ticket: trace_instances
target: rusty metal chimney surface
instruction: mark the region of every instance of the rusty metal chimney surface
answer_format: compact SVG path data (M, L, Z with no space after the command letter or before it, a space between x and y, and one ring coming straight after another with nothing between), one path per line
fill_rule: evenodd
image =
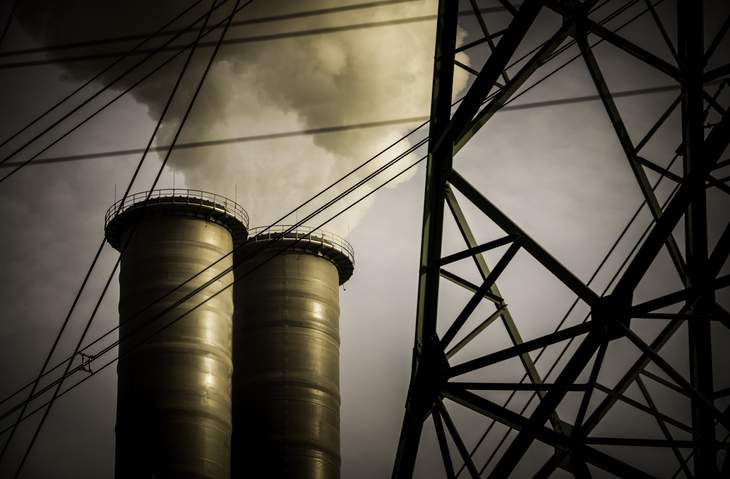
M205 270L246 238L248 217L239 205L218 195L192 190L155 190L147 201L147 193L139 193L113 205L106 214L105 229L108 242L122 253L120 275L120 357L117 368L118 383L115 478L167 478L226 479L230 477L232 339L233 296L231 288L213 296L233 280L231 255ZM178 286L205 269L188 284Z
M235 288L233 410L234 430L232 456L234 478L265 477L315 479L339 478L340 464L339 318L339 286L353 274L354 254L350 244L335 235L304 228L277 226L266 230L252 229L250 238L237 253L237 282Z

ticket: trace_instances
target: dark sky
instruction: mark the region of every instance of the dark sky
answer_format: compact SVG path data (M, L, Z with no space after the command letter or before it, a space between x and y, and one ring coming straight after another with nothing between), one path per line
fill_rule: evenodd
M435 22L423 19L417 22L230 45L223 48L180 141L199 141L428 115ZM498 114L457 157L456 168L583 281L587 281L640 202L642 197L600 102L594 101L540 108L516 109ZM409 375L414 325L424 174L422 166L327 227L347 237L356 250L356 273L341 291L342 474L344 478L386 477L392 467ZM104 212L126 187L139 154L29 167L0 184L0 245L2 322L0 330L1 395L5 398L37 373L103 234ZM198 188L234 197L250 212L253 226L267 224L417 125L405 124L185 150L173 156L158 185ZM116 378L113 366L58 401L28 462L23 478L112 476ZM22 0L1 51L150 31L182 7L182 2L137 0L124 2ZM74 89L104 64L97 61L62 61L65 55L124 50L130 43L37 55L0 57L0 136L3 140ZM180 59L44 154L43 158L145 146L180 64ZM525 340L551 332L573 299L568 290L522 251L497 282ZM229 39L434 14L433 0L414 0L389 6L235 27ZM594 49L612 92L671 85L671 79L604 43ZM596 94L580 58L524 95L512 105ZM616 100L635 144L678 94L672 91ZM71 350L117 256L107 247L54 358L61 359ZM656 425L647 415L619 406L597 433L604 435L658 435ZM634 302L679 289L679 282L664 251L640 285ZM666 166L678 144L680 126L677 110L642 152L650 160ZM591 287L601 293L650 220L645 208ZM669 62L673 60L651 18L646 14L620 33ZM254 2L239 18L251 18L343 5L341 1ZM671 476L677 464L670 452L611 450L660 477ZM599 381L610 387L639 352L622 340L611 345ZM459 363L510 344L503 327L496 323L453 360ZM431 421L425 427L416 477L443 477ZM728 196L715 190L709 192L710 247L728 222ZM118 287L115 279L88 337L94 338L117 324ZM453 404L447 404L468 445L473 444L489 422ZM441 293L441 333L468 299L466 293L444 282ZM155 144L168 144L197 77L190 74ZM662 411L688 422L688 405L652 382L650 387ZM558 16L542 13L517 55L547 38L560 24ZM11 472L36 423L26 421L0 469L3 478ZM666 358L681 372L687 374L685 329L665 347ZM727 2L706 2L706 45L730 10ZM501 231L469 205L464 205L480 242L500 237ZM520 380L520 363L506 362L482 372L480 378L491 381ZM446 219L444 255L464 249L451 217ZM535 445L515 476L527 475L551 450ZM147 190L161 161L152 155L132 191ZM656 6L671 38L676 36L674 0ZM460 42L478 39L479 31L472 17L461 18ZM488 51L484 45L459 58L478 70ZM475 457L482 464L504 430L498 426ZM726 38L709 62L708 68L728 62L730 39ZM14 158L26 159L64 131L61 127ZM646 320L636 331L649 342L663 324ZM538 79L577 53L574 46L538 72ZM458 68L454 97L463 95L472 77ZM4 63L53 57L57 63L9 68ZM548 348L538 367L543 376L562 345ZM368 172L424 136L415 136L375 162ZM574 417L578 398L568 397L558 411L566 418ZM615 28L644 8L638 3L607 25ZM3 159L33 135L29 133L0 148ZM475 281L479 277L471 264L457 264L453 271ZM501 12L486 17L494 32L504 25L509 16ZM479 306L466 329L490 314L490 304ZM727 330L712 330L715 346L728 342ZM109 99L132 81L125 79L97 100ZM656 192L662 202L674 186L666 179ZM624 3L612 0L594 18L601 18ZM567 324L580 322L587 309L579 304ZM208 53L196 56L191 71L199 73ZM717 389L729 386L720 366L716 375ZM728 290L718 293L718 303L730 309ZM727 353L717 348L715 365L727 364ZM395 173L390 172L368 183L367 192ZM493 266L503 249L485 255ZM727 106L730 98L727 88L717 100ZM337 210L332 209L309 224L317 224ZM5 19L11 2L5 1L0 16ZM412 153L395 171L418 158ZM641 400L635 386L626 395ZM683 231L678 227L676 239L683 246ZM671 170L681 175L681 160ZM114 77L108 73L94 88Z

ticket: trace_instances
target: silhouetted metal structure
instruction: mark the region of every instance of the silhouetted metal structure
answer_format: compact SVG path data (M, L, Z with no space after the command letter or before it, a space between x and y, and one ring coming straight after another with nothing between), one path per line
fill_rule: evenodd
M339 318L339 287L353 274L354 254L350 244L335 235L302 227L296 228L278 226L252 230L250 239L236 254L236 277L234 336L234 434L232 451L233 477L263 477L321 479L339 478L340 465Z
M151 196L142 192L112 206L107 213L105 233L109 243L122 252L119 305L121 342L119 354L115 478L189 477L219 479L230 477L232 344L233 297L231 288L213 295L232 280L232 256L223 257L246 238L248 217L240 206L220 196L192 190L155 190ZM203 306L187 311L205 300ZM173 294L165 295L182 283ZM183 283L201 271L191 282Z
M730 140L730 114L705 88L728 74L730 63L710 70L705 66L728 29L728 19L706 50L703 38L703 2L686 0L676 1L677 34L676 49L650 1L645 3L675 60L666 61L595 20L596 0L526 0L517 7L501 2L511 13L508 25L489 26L471 1L485 38L457 49L458 2L443 0L439 3L416 327L412 373L393 477L412 478L424 421L431 417L443 459L445 475L452 478L464 473L472 477L513 478L516 466L523 465L535 441L554 449L552 455L520 473L548 478L558 467L577 477L590 477L597 468L622 478L653 477L648 472L616 452L622 447L638 448L650 455L658 448L671 451L677 461L677 472L693 478L730 477L727 440L717 436L730 428L730 416L719 404L728 396L728 389L718 390L713 380L712 350L711 327L730 327L730 314L715 302L715 291L730 284L730 276L720 274L730 252L730 228L727 224L711 250L708 245L706 194L712 187L728 193L727 183L711 173L729 162L721 158ZM554 258L453 167L454 156L556 51L569 42L576 42L628 162L655 221L608 294L599 295ZM564 328L559 323L554 333L524 341L495 282L520 249L529 254L591 309L585 322ZM674 79L681 86L681 93L638 144L632 141L588 41L591 35ZM482 468L474 459L475 448L468 448L444 403L462 406L509 428ZM683 173L678 175L638 154L676 107L681 110L682 134L676 151L683 161ZM626 404L654 418L664 437L603 437L596 431L616 403ZM633 299L635 289L664 247L685 287L674 292L637 304ZM487 42L493 50L460 103L452 108L452 86L456 52ZM514 345L456 364L450 358L499 317ZM545 10L562 16L562 25L511 73L506 69L534 22ZM641 354L612 386L597 381L603 364L612 360L610 345L620 339L630 342ZM515 357L520 359L525 375L522 382L495 383L458 381L459 377ZM579 343L560 364L553 382L544 382L530 353L565 340ZM688 402L691 412L690 424L663 412L653 401L641 377L657 382ZM504 232L504 236L479 245L453 192L457 191ZM454 319L438 314L439 283L442 277L467 289L473 296ZM689 378L685 378L663 356L662 348L683 325L687 325ZM449 209L467 246L462 252L442 258L442 238L446 205ZM519 410L484 396L490 391L531 392L538 403ZM664 207L657 201L645 168L676 182L676 190ZM447 270L448 264L473 259L483 282L476 285ZM461 330L482 300L494 303L495 312L470 333ZM667 320L652 342L643 340L634 327L645 318ZM582 396L574 415L557 414L569 391ZM508 244L507 251L491 269L481 253ZM625 393L632 384L638 386L646 404L630 399ZM684 218L684 251L672 236ZM457 469L451 454L456 449L463 467ZM446 321L442 336L437 333L437 320ZM646 370L650 364L662 371L663 377Z

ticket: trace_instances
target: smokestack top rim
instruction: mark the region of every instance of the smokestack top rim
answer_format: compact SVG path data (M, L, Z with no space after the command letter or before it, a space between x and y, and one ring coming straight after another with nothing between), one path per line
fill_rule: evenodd
M125 198L117 201L106 211L104 226L106 239L115 249L119 249L122 231L129 226L131 220L140 216L143 211L149 217L164 215L193 217L213 222L226 228L231 234L234 245L243 243L247 239L249 219L248 215L241 205L221 195L200 190L188 189L158 189L150 191L142 191L129 195Z
M256 227L249 229L249 236L245 243L244 248L258 243L280 242L280 246L276 246L276 250L289 249L294 252L301 252L323 257L329 260L336 266L339 276L339 284L345 283L352 275L354 271L355 259L354 250L350 243L340 236L330 232L307 226L283 225L274 225Z

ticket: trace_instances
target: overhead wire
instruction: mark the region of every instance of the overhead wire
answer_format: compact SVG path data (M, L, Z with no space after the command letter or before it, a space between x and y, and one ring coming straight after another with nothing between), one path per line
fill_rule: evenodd
M232 27L281 21L352 11L377 7L392 6L407 3L419 2L423 0L381 0L355 4L343 5L334 7L285 13L242 20L236 20L232 23ZM88 40L47 45L42 47L0 51L0 58L24 55L84 47L126 42L146 38L151 36L155 37L168 36L179 32L179 30L170 30L166 30L142 34L125 35L92 40Z
M354 170L349 173L335 183L336 184L343 180L345 178L364 166L371 161L372 161L378 156L388 149L409 136L429 122L426 121L420 125L403 137L392 144L387 148L379 153L374 157L362 164ZM515 61L509 66L506 68L510 68L514 66L520 62L526 55ZM307 203L315 198L327 190L325 189L316 195L312 198L309 199ZM12 395L8 397L7 397L1 401L0 400L0 404L4 403L5 402L12 397L14 396ZM489 96L485 102L489 100L492 96L496 95L496 93L493 94ZM109 332L104 335L105 336L109 334L115 330L116 328L113 329L113 330ZM455 105L459 103L460 99L453 103ZM73 357L66 359L70 361L74 359ZM187 283L187 281L178 286L179 287ZM223 258L220 258L219 260L212 264L215 264ZM538 47L532 50L533 52L537 50ZM195 277L194 275L194 277L189 279L188 281L189 281ZM199 274L203 273L202 272L202 271L198 273ZM539 81L541 81L545 79L544 77L543 79ZM208 268L212 266L211 264ZM172 291L169 293L168 294L172 293ZM528 53L527 55L529 55L529 51ZM150 305L154 304L154 302ZM551 74L554 73L553 71ZM16 392L14 395L17 394ZM608 17L611 18L613 17ZM59 365L61 364L60 362Z
M135 35L128 38L132 39L143 38L143 41L130 50L105 54L105 57L116 57L115 61L94 75L71 93L50 108L20 130L4 140L0 145L3 146L36 123L70 98L85 88L127 58L133 55L149 53L158 53L163 51L180 49L180 45L167 46L184 33L194 31L193 26L200 21L201 16L192 24L182 29L171 31L176 35L161 46L143 51L141 47L163 31L177 19L187 12L202 0L198 0L172 21L151 34L143 35ZM260 23L277 20L296 18L306 16L320 15L325 13L340 12L361 8L410 2L418 0L396 0L387 2L374 2L336 7L332 8L290 13L261 18L255 21L240 21L239 24ZM417 21L434 20L435 15L424 17L418 17ZM53 58L46 61L58 63L66 61L64 59ZM486 12L497 11L503 7L485 8ZM260 41L266 38L261 37L245 40L247 41ZM388 23L376 24L371 22L368 27L385 25ZM119 79L117 79L101 90L104 91ZM332 27L337 31L342 31L341 27ZM404 23L399 20L395 20L393 24ZM211 29L214 30L220 28L220 24ZM214 45L214 41L205 45ZM6 157L0 164L8 160ZM470 12L460 12L465 15ZM326 33L323 29L320 33ZM136 66L130 70L136 70ZM4 68L1 63L0 68Z
M12 175L17 171L21 169L35 160L36 158L56 144L77 128L81 126L86 121L97 114L99 112L98 109L96 113L95 111L91 116L59 138L55 141L39 152L37 153L27 160L18 163L15 169L3 177L0 177L0 182L4 181L8 177ZM0 161L0 168L5 163L13 156L18 153L18 149L15 152L11 153L10 157L6 157ZM526 54L522 58L517 60L511 65L506 68L508 69L513 66L530 54L536 50L534 49ZM45 133L51 128L61 121L55 123L38 135L32 140L29 143L33 141ZM474 12L470 10L466 10L459 13L465 15L474 15ZM118 99L118 97L104 105L101 109L102 110ZM486 8L485 10L492 12L495 8L498 10L503 7ZM91 98L88 100L81 104L85 105ZM159 47L153 51L158 52L160 47ZM27 144L20 148L23 149L28 145ZM127 54L132 54L136 52L132 51ZM66 115L62 120L71 115ZM634 3L638 0L632 0L634 1L629 3ZM279 137L273 134L273 138ZM165 46L169 43L166 43L161 46ZM116 79L112 84L117 81ZM133 87L128 90L130 90L135 87ZM217 28L217 26L213 28ZM122 95L118 96L121 97Z
M422 126L422 125L421 124L421 126Z
M424 15L399 19L362 22L339 26L325 27L276 33L269 33L247 37L233 38L225 40L224 45L237 45L260 42L270 42L270 41L308 36L345 32L357 30L424 22L435 20L436 15ZM66 64L74 62L81 62L99 60L115 57L119 55L119 51L82 54L75 56L22 61L0 63L0 71L14 69L40 66L59 63ZM171 43L169 46L163 47L159 51L174 51L179 47ZM141 55L151 52L153 48L137 50L133 55ZM201 47L214 47L214 42L202 42Z
M370 191L329 218L312 229L315 232L320 229L331 221L363 201L422 162L428 156L424 155L399 172ZM253 269L242 274L238 274L236 279L217 291L207 298L186 311L181 315L175 318L169 323L157 330L143 341L134 345L135 348L141 346L142 343L183 318L201 306L214 297L231 287L251 272L272 259L274 255L258 265ZM121 355L112 359L63 391L57 397L61 397L75 388L79 386L91 377L99 373L120 359ZM44 403L27 414L20 420L23 422L38 412L46 403ZM294 225L287 229L289 232L293 231L298 227L304 224L305 220L301 220ZM288 233L286 231L278 234L272 242L279 241ZM231 269L239 267L247 258L236 263ZM0 435L6 433L8 428L0 430ZM277 255L282 253L284 251L278 251ZM269 230L273 224L265 229ZM267 243L266 248L271 247ZM130 354L130 350L125 354ZM256 252L260 253L261 249Z
M426 143L428 139L423 138L390 160L307 215L288 230L282 233L282 236L320 214L359 188L415 151ZM236 260L233 265L220 272L200 286L189 292L161 311L158 311L154 317L147 319L148 322L155 321L215 283L238 266L242 262L248 259L248 257ZM224 259L234 254L245 245L240 244L208 266L146 306L125 321L131 321L141 317L154 306ZM267 227L259 234L263 234L311 201L308 200ZM92 346L119 329L119 324L84 347L84 353ZM87 355L96 357L106 353L123 341L126 337L120 337L117 341L98 352ZM349 174L326 188L312 198L319 196L354 172L350 172ZM16 410L17 406L0 415L0 421ZM38 397L48 390L48 385L35 395L33 399ZM143 325L126 336L132 336L147 325ZM76 355L72 355L61 363L68 363L74 359ZM81 367L77 366L70 374L82 371ZM56 384L58 380L50 384Z
M0 142L0 147L4 146L25 132L80 92L100 78L106 73L110 71L116 66L129 57L130 53L141 47L153 37L147 36L139 43L97 72L68 94L25 125ZM195 7L200 4L203 0L197 0L158 29L155 33L162 31L169 27L188 13ZM195 23L188 26L193 27Z
M30 383L31 390L27 399L23 404L19 417L23 415L34 395L40 381L42 379L49 364L76 308L83 292L98 261L104 247L104 241L102 241L93 257L90 265L87 269L80 286L62 323L60 328L53 341L49 352L46 356L40 371L35 380ZM13 425L9 436L0 451L0 464L7 452L19 425L19 421L16 421ZM134 182L146 156L146 152L142 157L125 193L126 196ZM151 146L151 140L149 146Z
M93 268L97 261L102 248L104 244L103 240L85 276L81 286L73 302L67 317L63 323L61 330L62 332L65 327L65 325L68 321L70 316L73 312L82 292L86 285ZM139 164L125 193L125 197L129 192L131 186L135 179L148 152L152 150L150 139L150 144L148 144L148 148L139 150L139 153L143 153L142 159ZM33 382L32 381L15 393L1 401L0 400L0 405L12 397L16 395L24 389L32 386ZM54 370L63 364L63 362L56 365L52 370ZM167 106L163 111L163 116L164 118L164 113L167 109ZM156 132L159 128L159 124L155 129ZM55 343L52 349L55 349ZM171 145L167 145L168 149ZM3 456L0 453L0 458ZM154 138L155 134L151 137Z
M141 39L142 41L130 49L125 51L111 63L94 74L77 88L36 117L22 128L0 143L0 148L26 131L43 118L98 79L142 47L146 43L162 34L169 35L195 32L195 26L204 16L199 17L192 23L181 29L166 30L203 0L197 0L164 25L152 33L126 36L122 38L127 41ZM304 11L246 20L235 21L233 25L243 25L251 23L263 23L278 20L318 15L329 13L352 10L389 3L405 3L421 0L389 0L372 2L315 10ZM17 51L0 52L0 57L40 51L45 51L44 48ZM218 24L215 29L221 28ZM60 61L56 59L52 61Z
M350 124L301 129L279 132L258 134L212 140L204 140L181 143L175 146L177 150L222 146L249 142L281 139L286 138L324 134L405 124L411 124L428 120L428 116L419 116ZM141 153L144 148L127 148L129 149L110 150L87 153L40 158L34 161L34 166L127 156ZM522 103L502 107L498 112L518 111L523 110L581 103L601 100L599 95L586 95L582 96ZM626 98L650 94L664 93L679 90L680 85L664 85L660 86L611 92L613 98ZM161 145L152 147L152 151L163 151L170 145ZM8 162L0 168L8 168L15 166L20 162ZM720 79L707 84L720 83Z
M421 126L423 126L422 124ZM409 168L410 168L410 167L409 166Z
M404 140L424 126L429 122L425 121L405 135L388 146L377 154L355 168L332 184L309 199L303 204L293 210L278 221L280 221L289 216L321 195L328 190L341 182L374 160L392 147ZM228 256L234 253L235 250L223 256L210 265L207 266L195 275L168 292L160 298L152 302L145 308L138 315L150 308L155 304L174 292L202 273ZM65 363L74 359L76 355L73 355L56 365L53 370ZM0 405L19 393L20 390L0 401ZM118 326L101 336L103 337L108 336L119 327ZM454 105L458 104L461 100L454 101ZM385 165L393 165L393 160ZM0 419L5 417L10 413L5 413ZM420 146L424 140L416 144ZM363 184L362 181L355 186ZM26 384L21 390L27 388ZM73 372L80 370L78 367ZM96 343L101 337L92 343ZM43 390L37 394L43 394ZM382 168L376 171L381 171ZM11 412L17 408L12 409Z
M414 117L355 124L305 129L286 132L272 133L215 140L199 141L180 144L177 148L192 148L213 146L251 141L276 139L294 136L327 133L363 128L368 128L421 121L428 117ZM36 164L65 162L92 159L99 157L118 156L140 153L142 149L123 149L104 152L61 156L44 159L36 160ZM590 96L552 100L502 107L500 111L506 111L573 103L601 99L597 94ZM679 87L674 85L668 85L613 93L615 97L629 96L670 91ZM600 22L605 23L637 2L639 0L631 0ZM572 41L551 55L546 61L549 61L576 43ZM510 69L539 48L539 45L506 68ZM8 168L7 164L21 166L23 162L11 162L4 165L0 161L0 168ZM167 147L163 145L155 148L161 150ZM513 100L527 92L522 91ZM660 0L654 5L658 5L664 0Z
M185 48L178 51L149 72L144 75L130 86L125 89L66 132L29 158L25 160L8 173L0 178L1 183L33 161L39 156L73 132L122 97L152 76L174 60L183 52L192 45L188 44ZM4 163L19 153L55 127L64 121L106 90L112 85L144 63L156 54L151 52L143 59L139 61L132 67L127 69L125 72L103 88L65 114L32 138L0 160L0 164ZM221 6L231 0L222 0L217 9ZM209 34L212 30L208 30L203 36ZM228 18L224 18L219 23L225 22ZM230 16L234 15L238 12L233 12Z
M660 177L659 181L661 181L663 178L664 177ZM85 378L85 379L80 382L82 382L86 380L88 378ZM68 391L64 391L64 393L62 394L64 394ZM422 161L423 157L420 161L419 159L419 162ZM410 165L412 166L416 165L414 164L415 165ZM107 365L103 366L106 367L106 366ZM670 166L671 168L671 163ZM670 197L671 199L671 194ZM539 360L539 355L538 358ZM523 91L523 93L524 93L524 92ZM675 157L675 159L676 159L676 158ZM410 168L410 167L409 166L409 168ZM656 187L656 186L655 185L655 187ZM643 205L642 206L643 208ZM640 209L641 209L641 208L640 207ZM638 214L638 211L637 212ZM633 221L633 220L632 219L632 221ZM650 226L651 226L651 225L650 224ZM641 241L641 240L640 239L640 241ZM620 272L620 269L619 270ZM542 351L541 350L541 352L542 352ZM549 374L549 373L548 372L548 374ZM523 380L524 380L524 379L523 378ZM534 396L533 395L533 397L534 397Z
M323 205L277 235L273 241L265 246L270 247L283 239L290 233L295 232L298 227L303 225L308 221L316 217L385 171L423 146L428 140L424 138L388 162L358 181L355 185L351 186ZM94 357L110 351L123 341L143 330L151 324L206 289L243 264L255 255L250 254L239 258L235 258L232 265L224 269L206 282L165 308L136 329L124 337L120 337L117 341L107 346L98 353L94 353ZM326 222L328 222L345 212L364 199L362 198L347 206ZM257 234L261 237L278 224L274 222ZM195 308L201 306L228 287L226 287L198 304ZM231 250L232 254L244 247L243 243ZM400 176L401 172L388 180L383 184L388 184L396 177ZM259 248L255 254L259 254L267 248ZM243 273L240 277L244 277L247 273ZM181 316L172 321L180 320ZM183 316L189 314L188 310ZM140 317L139 312L135 317ZM319 225L315 230L323 226Z
M28 141L9 155L0 160L0 165L6 163L24 149L47 133L56 126L65 120L100 94L107 90L110 86L145 62L152 56L162 51L166 51L171 42L178 38L183 33L177 33L174 37L156 48L148 50L143 50L137 49L124 53L128 56L147 52L147 56L103 88L48 127ZM0 183L34 161L36 158L56 144L90 119L102 111L151 75L150 73L132 86L97 110L84 120L58 138L28 159L18 163L16 167L10 172L0 178ZM154 73L180 53L179 51L151 73ZM220 26L224 22L218 22L220 23L207 31L206 35L210 33ZM26 130L31 125L27 125L22 131L15 134L14 137ZM181 46L169 47L174 50L178 50ZM58 58L53 61L63 61ZM205 43L205 45L212 45L212 43Z
M161 165L155 178L150 193L142 206L144 208L149 200L151 193L160 177L169 157L201 90L207 76L220 48L220 43L213 51L201 76L183 117L180 122L169 151ZM176 83L170 95L165 108L148 143L150 148L155 137L191 62L200 41L204 34L205 28L218 4L218 0L212 0L210 9L186 60ZM27 448L17 469L15 477L19 477L23 467L36 441L63 384L63 378L57 385ZM87 334L111 282L108 279L90 317L76 345L73 355L77 354ZM219 40L222 41L227 32L233 17L238 10L242 0L236 0L233 12L227 18L227 27L223 29ZM128 194L146 156L144 154L125 193ZM72 363L69 361L64 372L64 377L68 372ZM118 260L110 277L112 278L119 264ZM244 3L243 8L251 4L254 0L250 0ZM131 239L131 235L126 241L125 248ZM22 417L18 417L18 424ZM7 440L6 446L11 441Z
M32 384L28 399L23 404L19 417L22 417L40 381L43 377L50 361L53 356L74 311L86 286L104 247L105 242L103 240L98 247L89 267L67 313L46 357L39 373L35 380ZM156 132L159 127L159 122L157 127L131 179L124 195L126 197L136 178L147 155L148 150L155 136ZM19 421L15 421L9 435L0 451L0 461L1 463L10 445L19 425ZM203 0L198 0L192 4L160 28L162 29L167 28L201 2ZM114 61L107 69L103 69L98 75L100 75L116 64ZM78 91L97 77L95 76L75 91ZM53 110L56 107L52 107L47 113ZM63 100L55 106L60 106ZM187 63L183 70L187 69ZM169 107L169 101L165 110ZM68 95L66 99L71 98ZM140 45L144 44L145 40Z
M249 37L231 38L224 41L224 45L231 45L261 42L267 42L284 39L306 36L321 35L367 29L435 21L437 17L435 14L428 14L415 16L398 18L387 20L378 20L325 27L313 28L255 35ZM117 51L106 51L102 52L84 53L73 56L45 58L30 60L23 60L0 63L0 70L33 67L57 63L82 62L116 57L123 52ZM504 7L481 8L479 13L494 13L503 11ZM471 16L475 14L470 10L459 11L459 16ZM147 53L152 49L141 49L130 54L134 55L141 55ZM179 47L173 44L162 49L162 51L174 50ZM202 47L213 47L215 42L201 42Z
M328 191L334 188L374 161L392 148L412 135L425 126L429 122L423 122L400 138L391 143L374 155L330 184L278 219L274 224L278 224L310 204ZM137 314L141 314L150 308L175 292L233 253L233 251L220 257L215 261L189 278L150 303ZM31 385L31 382L10 395L0 400L0 404L3 404ZM119 327L117 326L105 333L87 346L89 347L95 344L105 337L114 332ZM69 360L73 360L75 357L70 357L55 365L49 372L56 369Z

